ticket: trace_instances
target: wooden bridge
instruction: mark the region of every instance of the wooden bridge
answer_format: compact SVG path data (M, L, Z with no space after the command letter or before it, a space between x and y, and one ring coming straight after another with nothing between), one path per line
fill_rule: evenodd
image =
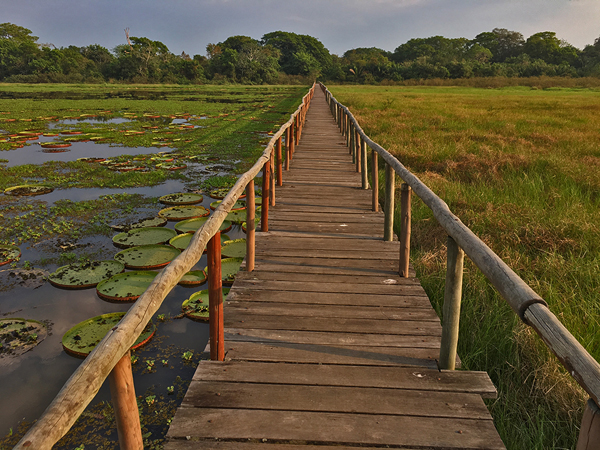
M300 140L282 187L277 188L276 204L269 212L268 232L256 234L255 270L239 273L224 305L225 362L201 361L187 394L170 427L166 449L252 449L256 447L294 449L303 448L391 447L439 449L504 449L482 398L495 398L496 390L485 372L438 370L442 326L417 278L399 276L399 241L384 241L384 214L372 211L372 192L361 188L361 178L322 92L316 89Z

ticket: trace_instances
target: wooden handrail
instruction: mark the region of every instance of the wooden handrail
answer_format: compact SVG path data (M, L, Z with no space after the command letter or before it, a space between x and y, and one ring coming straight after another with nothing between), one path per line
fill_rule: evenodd
M534 329L550 349L555 354L578 384L587 392L596 405L600 405L600 365L570 333L549 309L547 303L528 285L498 256L465 225L451 211L447 205L417 177L402 165L400 161L366 135L348 108L341 104L324 85L320 83L332 110L339 111L337 115L339 124L350 121L368 146L382 158L432 211L439 224L481 271L523 321Z
M184 275L199 261L208 242L219 230L221 225L247 186L270 160L277 141L289 127L296 123L314 94L315 83L304 97L300 105L290 118L273 136L262 154L251 168L240 177L219 206L200 229L196 232L187 248L159 273L149 287L132 306L117 325L103 339L77 368L39 419L16 445L13 450L50 450L55 443L65 435L95 396L105 380L141 334L166 297Z

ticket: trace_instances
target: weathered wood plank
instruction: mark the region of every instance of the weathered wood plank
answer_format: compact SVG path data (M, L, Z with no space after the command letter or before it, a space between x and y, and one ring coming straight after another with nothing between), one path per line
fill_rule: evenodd
M192 450L196 449L209 450L263 450L267 449L274 450L275 446L273 443L267 441L251 442L227 441L216 441L213 439L205 439L199 440L190 436L190 441L185 437L180 439L174 438L167 441L164 445L164 450ZM331 445L309 445L282 443L278 441L276 450L324 450L333 448L336 450L356 450L356 446L346 446L335 443ZM369 447L361 446L360 448L364 450L374 450L382 448L380 447ZM418 450L408 448L404 447L404 450Z
M255 410L203 409L199 417L195 408L180 408L167 436L190 436L202 438L243 439L308 441L314 443L344 443L376 445L415 446L434 448L504 449L491 420L479 420L436 418L425 420L421 417L380 415L275 411Z
M415 278L402 278L396 273L392 272L386 276L373 276L373 274L353 275L345 275L337 274L334 278L331 274L315 273L311 273L283 270L279 271L259 269L249 272L240 272L236 275L236 279L252 281L255 280L270 280L308 282L326 283L363 284L375 285L384 284L386 285L393 284L406 286L418 283Z

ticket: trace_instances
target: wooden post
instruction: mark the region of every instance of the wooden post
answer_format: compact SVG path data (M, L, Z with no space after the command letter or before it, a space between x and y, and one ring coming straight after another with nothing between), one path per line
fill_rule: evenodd
M246 269L249 273L254 270L255 260L255 187L254 180L252 180L247 184L246 191L246 211L247 215L246 220Z
M264 164L263 169L262 192L262 200L263 198L261 209L261 232L268 232L268 217L270 198L270 181L271 173L270 160Z
M440 353L439 364L439 369L451 370L455 370L458 339L462 288L464 252L449 235L447 242L447 266L443 312L443 324Z
M356 156L354 137L355 139L354 130L354 125L350 122L349 129L349 134L348 138L349 144L349 152L352 156L352 159L353 163L356 163L356 159L357 155Z
M354 152L356 153L356 171L359 173L363 172L362 171L362 158L361 160L362 152L361 139L359 134L355 127L353 127L354 144L353 145Z
M285 170L289 172L289 165L291 156L290 151L291 142L290 141L291 132L290 127L288 127L285 132L286 133L286 137L285 144L286 145L285 149L286 153L285 164Z
M400 257L399 272L400 276L408 278L409 274L410 237L411 235L411 194L412 190L408 184L402 182L401 189L401 221L400 244Z
M368 176L368 172L367 149L367 145L365 141L361 138L361 148L360 148L362 164L362 189L369 189Z
M583 417L579 436L577 444L576 450L596 450L600 448L600 409L596 403L591 399L588 399L586 407Z
M280 136L277 142L276 150L277 166L277 186L282 186L282 137Z
M275 206L275 187L276 183L274 170L275 168L275 157L274 152L271 153L270 164L271 169L270 178L270 187L269 198L270 204L271 206Z
M384 225L384 241L392 241L393 239L394 206L395 200L395 173L392 167L386 163L385 167L386 187Z
M210 346L210 356L213 361L224 361L224 335L223 312L222 285L221 262L221 246L220 231L217 231L213 237L209 240L207 247L208 290L209 292L209 324Z
M299 117L298 113L295 117L294 124L294 144L297 145L298 145L299 139Z
M117 427L120 449L125 450L143 450L144 446L141 430L138 407L135 393L131 362L130 352L128 351L117 363L110 373L109 378L110 389Z
M290 139L289 154L289 158L290 162L293 157L295 144L294 139L294 123L293 121L289 129L290 131ZM288 165L288 170L289 168L289 163L285 163Z
M372 150L372 195L372 209L375 213L379 211L379 182L378 159L378 155L376 151Z

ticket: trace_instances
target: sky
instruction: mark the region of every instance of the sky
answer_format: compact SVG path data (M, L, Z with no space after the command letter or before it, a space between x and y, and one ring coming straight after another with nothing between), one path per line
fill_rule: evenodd
M525 38L540 31L554 31L558 37L581 49L600 36L600 0L278 0L0 0L0 23L8 22L30 29L41 43L50 43L58 47L98 44L111 50L117 45L126 43L124 29L129 28L130 36L143 37L163 42L174 54L206 55L206 44L221 42L233 35L245 35L257 39L272 31L283 31L310 35L320 40L330 52L341 56L345 51L359 47L376 47L391 51L412 38L440 35L450 38L473 38L479 33L497 28L504 28L522 33Z

